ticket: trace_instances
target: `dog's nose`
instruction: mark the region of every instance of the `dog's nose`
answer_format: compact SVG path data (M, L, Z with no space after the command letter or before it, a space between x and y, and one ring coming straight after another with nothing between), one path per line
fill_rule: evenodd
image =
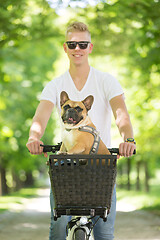
M70 108L69 110L68 108L67 115L69 117L71 117L76 118L77 116L76 110L72 108Z

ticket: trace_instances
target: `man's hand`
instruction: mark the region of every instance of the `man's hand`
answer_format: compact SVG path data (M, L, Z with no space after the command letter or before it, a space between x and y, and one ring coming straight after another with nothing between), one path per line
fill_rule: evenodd
M43 152L43 147L42 147L39 145L44 143L43 142L37 139L29 138L27 143L26 146L31 154L38 155L42 154ZM46 157L49 155L46 153L44 153L44 156Z
M134 150L136 150L136 144L129 142L123 142L125 143L121 143L119 146L119 154L118 159L119 157L120 156L129 157L133 155Z

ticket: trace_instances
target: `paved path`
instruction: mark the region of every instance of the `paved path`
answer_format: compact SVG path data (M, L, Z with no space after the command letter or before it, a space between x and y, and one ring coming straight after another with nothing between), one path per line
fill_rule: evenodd
M117 212L116 222L115 227L115 240L130 240L128 239L137 240L147 240L145 239L152 240L160 240L160 217L156 216L145 211L134 211L132 212Z
M11 210L11 211L0 214L0 240L48 240L49 227L50 221L49 194L49 190L47 189L42 189L44 190L39 190L38 195L39 195L37 198L29 199L27 201L23 207L24 208L14 206L16 210Z
M21 208L16 209L0 214L0 240L48 240L49 224L50 220L49 197L49 189L44 189L39 191L39 197L27 200L26 204ZM129 205L124 207L120 204L117 204L117 215L115 227L115 240L127 240L131 239L138 240L147 240L145 239L154 240L160 240L160 217L154 215L144 211L138 211L134 210L132 206ZM131 212L124 212L128 209Z

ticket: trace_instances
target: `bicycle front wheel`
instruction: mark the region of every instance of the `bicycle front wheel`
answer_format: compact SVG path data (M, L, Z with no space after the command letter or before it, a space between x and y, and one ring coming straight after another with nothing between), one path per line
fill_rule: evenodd
M87 240L87 236L86 232L84 228L76 228L73 235L73 239L71 240Z

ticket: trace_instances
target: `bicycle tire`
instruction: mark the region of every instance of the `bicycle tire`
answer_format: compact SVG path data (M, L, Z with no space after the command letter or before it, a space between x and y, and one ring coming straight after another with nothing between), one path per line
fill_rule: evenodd
M76 228L74 232L72 240L87 240L87 236L86 232L84 228Z

